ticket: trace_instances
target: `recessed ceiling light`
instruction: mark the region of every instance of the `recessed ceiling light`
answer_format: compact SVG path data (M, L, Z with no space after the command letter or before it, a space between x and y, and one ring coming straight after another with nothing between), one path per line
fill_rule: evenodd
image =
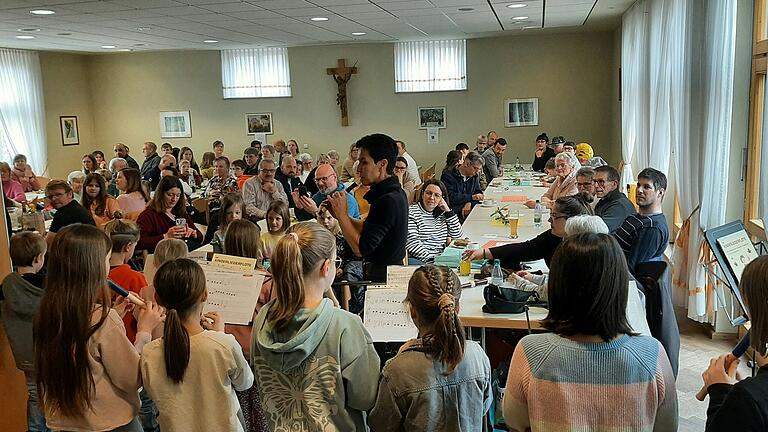
M68 36L73 34L69 32L63 32L61 33L57 33L58 36Z
M312 21L318 22L322 21L326 21L330 20L326 17L312 17L311 20Z
M366 35L366 32L352 32L351 34L354 36L359 36Z
M513 3L507 5L507 8L515 9L519 8L523 8L527 6L527 4L523 3Z
M475 9L471 7L463 7L456 9L461 12L465 12L474 11Z
M19 28L18 31L23 32L39 32L40 30L40 28Z
M35 10L30 10L29 14L30 13L36 15L50 15L55 14L55 11L46 9L37 9Z
M35 37L36 36L28 35L17 35L16 38L19 39L23 39L25 40L30 39L34 39Z
M101 45L101 48L106 49L113 49L117 47L113 45L112 45Z
M202 41L204 42L202 43L217 43L220 41L212 39L207 39Z
M512 20L525 20L529 18L528 16L516 16L518 17L513 17Z

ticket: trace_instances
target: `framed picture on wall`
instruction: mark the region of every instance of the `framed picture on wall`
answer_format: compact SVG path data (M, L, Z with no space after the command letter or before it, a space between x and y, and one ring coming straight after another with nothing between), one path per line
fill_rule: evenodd
M60 122L62 141L63 145L66 146L79 145L79 134L77 120L77 116L60 116Z
M258 133L269 134L273 134L272 117L272 113L247 113L246 117L247 135L254 135Z
M160 124L161 138L188 138L192 136L191 131L190 111L169 111L167 112L160 112Z
M525 98L523 99L507 99L505 102L505 127L532 126L538 126L538 98Z
M446 107L442 106L443 107L419 107L418 109L419 129L436 128L446 128Z

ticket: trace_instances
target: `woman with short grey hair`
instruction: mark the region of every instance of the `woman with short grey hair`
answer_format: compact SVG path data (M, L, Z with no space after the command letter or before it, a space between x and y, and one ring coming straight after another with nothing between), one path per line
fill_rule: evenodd
M540 202L549 208L558 198L578 194L578 189L576 179L576 172L582 167L574 155L563 151L555 156L555 171L556 177L555 181L542 196ZM526 203L527 208L535 208L535 201L529 199Z

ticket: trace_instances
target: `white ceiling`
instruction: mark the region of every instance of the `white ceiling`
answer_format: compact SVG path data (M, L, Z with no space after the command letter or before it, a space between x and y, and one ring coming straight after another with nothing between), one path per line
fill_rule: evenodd
M0 46L19 48L100 53L119 50L216 49L262 46L292 46L340 43L452 38L472 38L563 27L600 28L615 28L621 15L635 0L304 0L28 0L0 0ZM30 14L32 9L47 9L55 11L53 15L41 16ZM506 6L515 3L525 3L525 7L513 9ZM318 22L310 21L311 17L327 17L328 21ZM32 35L35 39L21 40L18 35ZM366 32L364 36L353 36L351 32ZM213 39L219 43L202 43L207 39ZM104 49L101 45L113 45L117 48ZM529 17L523 20L512 20L522 16ZM458 11L469 7L471 11Z

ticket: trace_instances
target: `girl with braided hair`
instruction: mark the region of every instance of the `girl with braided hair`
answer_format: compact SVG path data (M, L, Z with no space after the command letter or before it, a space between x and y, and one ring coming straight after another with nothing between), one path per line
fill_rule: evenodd
M372 431L446 431L450 430L477 431L482 429L483 417L491 406L490 366L488 358L478 343L465 339L464 328L458 316L461 290L458 277L449 268L429 265L420 267L410 279L405 301L418 331L418 337L407 342L396 356L387 363L382 372L379 384L377 401L368 418L368 424Z

